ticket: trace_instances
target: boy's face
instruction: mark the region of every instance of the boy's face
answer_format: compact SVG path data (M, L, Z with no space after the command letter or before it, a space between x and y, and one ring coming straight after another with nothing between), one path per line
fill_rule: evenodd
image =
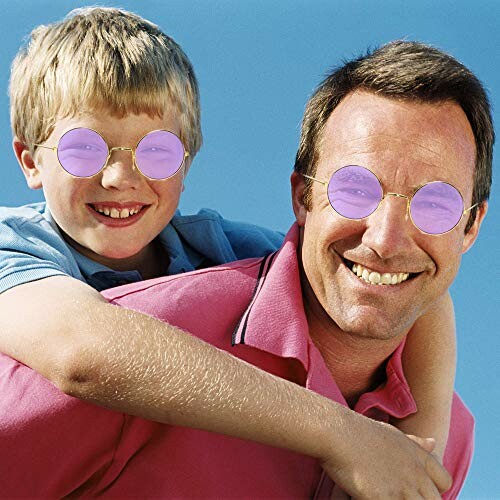
M69 243L84 255L98 262L118 269L139 268L147 256L150 243L168 223L176 211L183 186L183 175L189 165L187 158L185 165L172 177L165 180L149 180L134 167L131 151L113 151L106 167L98 174L90 178L77 178L66 172L59 164L55 151L39 148L33 162L28 151L18 155L29 185L33 189L43 188L44 194L54 218ZM95 129L104 139L110 148L119 146L134 148L144 135L157 129L166 129L180 136L180 122L177 116L157 117L152 118L145 114L117 118L104 111L100 113L95 112L58 120L54 129L44 145L56 146L61 136L70 129L81 127ZM113 218L97 212L96 208L103 210L120 210L120 218ZM123 208L131 210L141 209L137 214L122 218L126 213Z

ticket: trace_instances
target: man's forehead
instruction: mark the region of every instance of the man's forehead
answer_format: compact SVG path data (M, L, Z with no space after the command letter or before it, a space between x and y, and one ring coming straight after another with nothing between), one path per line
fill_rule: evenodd
M476 152L474 136L469 122L461 107L453 102L426 103L388 98L364 91L357 91L346 96L334 110L325 124L319 143L319 161L326 160L340 163L330 166L333 170L362 158L369 160L372 155L379 160L393 151L399 154L409 155L422 164L436 165L444 161L449 163L474 165Z

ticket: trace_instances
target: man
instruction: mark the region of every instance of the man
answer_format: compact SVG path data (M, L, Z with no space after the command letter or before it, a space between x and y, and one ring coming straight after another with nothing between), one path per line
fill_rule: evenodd
M263 259L246 261L107 291L104 295L113 303L147 313L178 326L251 363L377 419L402 418L416 410L400 367L405 336L416 319L445 293L458 270L461 254L472 246L486 212L491 174L492 129L487 102L479 82L471 75L458 73L459 63L439 52L415 43L395 43L344 66L325 80L308 104L292 184L293 203L297 221L280 251ZM54 475L43 484L55 487L44 491L53 495L67 468L80 469L66 486L68 492L126 497L141 483L141 496L318 497L331 490L316 461L303 456L204 432L159 424L97 411L81 402L70 404L54 392L49 404L34 400L31 405L44 404L48 412L27 423L28 437L39 440L49 421L54 454L51 458ZM464 480L472 449L472 418L458 397L454 399L450 435L444 461L455 482L446 497L455 498ZM77 453L60 446L56 425L65 426L70 419L92 423L73 439L86 461L78 460ZM12 445L25 442L15 434L16 408L4 401L5 435ZM383 475L386 464L370 463L370 447L359 450L358 463L362 476L369 467ZM364 497L379 493L345 483L341 486ZM19 456L14 456L9 476L19 477ZM420 492L425 497L435 496L438 490L430 484ZM303 416L305 420L317 418L315 407ZM339 427L339 435L356 432L355 428ZM163 479L164 489L158 490L158 477ZM383 287L367 284L388 281ZM262 338L261 331L277 332Z

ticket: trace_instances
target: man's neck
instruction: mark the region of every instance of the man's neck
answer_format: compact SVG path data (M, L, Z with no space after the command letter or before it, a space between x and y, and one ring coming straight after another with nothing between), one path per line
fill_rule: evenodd
M401 342L404 336L399 336L389 340L365 338L345 332L330 318L309 289L308 291L304 290L304 306L308 322L310 336L313 342L320 352L329 370L350 407L354 407L361 394L373 390L385 380L385 362Z

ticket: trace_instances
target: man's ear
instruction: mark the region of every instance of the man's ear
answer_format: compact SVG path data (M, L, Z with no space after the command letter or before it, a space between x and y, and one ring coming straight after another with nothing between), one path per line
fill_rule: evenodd
M304 226L308 212L303 203L304 194L305 186L304 177L294 171L291 176L291 183L292 201L293 209L297 222L299 226Z
M462 252L463 253L467 252L472 246L476 240L478 236L480 228L488 209L488 202L484 201L477 209L476 214L475 221L470 229L465 235L463 243Z
M13 138L13 149L27 182L29 189L38 189L42 188L42 182L40 169L35 163L34 159L27 145L22 142L16 137Z

